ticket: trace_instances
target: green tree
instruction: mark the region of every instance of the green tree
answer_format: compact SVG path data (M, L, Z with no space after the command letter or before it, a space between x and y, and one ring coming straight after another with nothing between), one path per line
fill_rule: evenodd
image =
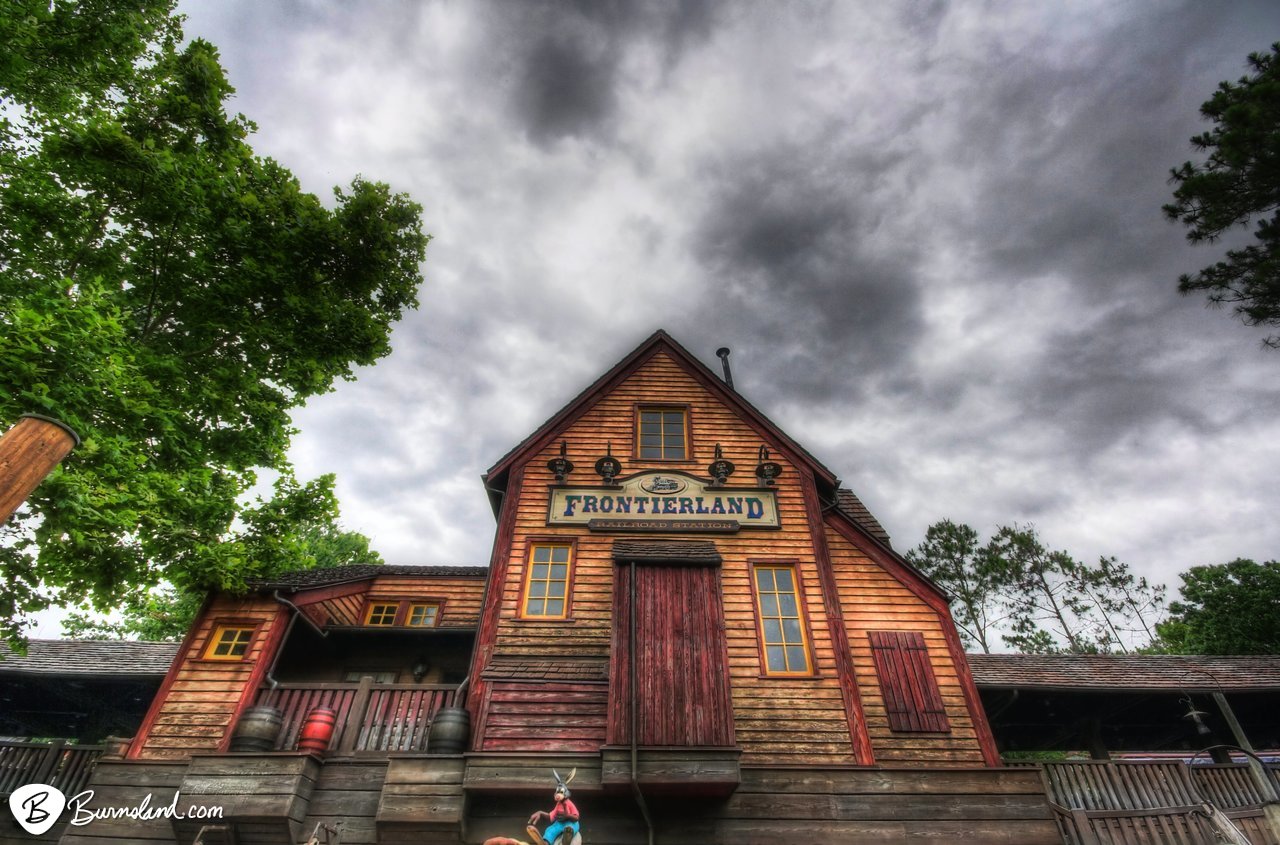
M296 551L296 531L318 513L335 512L331 483L295 484L289 474L290 410L388 353L391 324L414 306L426 242L418 205L384 185L357 178L326 207L277 162L255 156L247 140L255 126L223 108L232 91L213 46L197 38L184 46L172 0L15 0L0 9L0 37L7 46L0 63L0 426L31 410L60 417L85 440L37 490L26 507L0 529L0 635L18 638L25 615L56 602L108 610L126 596L166 582L180 590L235 589L278 566L280 556ZM276 498L237 523L241 504L264 467L286 474Z
M240 543L244 556L267 562L272 574L295 569L329 568L359 564L381 565L384 561L365 535L337 527L336 501L332 496L333 475L327 475L302 488L286 476L278 482L275 497L251 509L241 510L240 519L247 527L229 542ZM115 622L85 608L63 620L63 632L67 637L101 639L180 640L191 626L207 593L202 590L161 585L153 589L128 593L116 609L119 619ZM332 503L333 507L317 512L309 508L316 502ZM293 510L288 503L295 502L304 510Z
M905 553L906 559L950 593L954 620L961 637L967 646L989 654L997 641L997 628L1005 619L1000 598L1006 579L999 560L992 557L980 543L979 534L968 525L943 520L928 527L923 543Z
M1194 567L1181 574L1180 600L1170 603L1170 617L1158 625L1162 649L1171 653L1231 655L1238 654L1280 654L1280 561L1270 561L1260 564L1248 559L1237 559L1224 565Z
M1222 82L1212 97L1200 107L1203 117L1214 124L1210 130L1192 138L1192 145L1207 156L1202 163L1187 162L1171 171L1175 201L1164 206L1165 216L1188 225L1187 239L1193 243L1214 242L1229 230L1255 222L1254 243L1227 251L1225 260L1180 278L1180 292L1206 291L1211 304L1230 303L1247 325L1280 326L1280 42L1268 52L1251 54L1248 60L1252 72L1234 83ZM1264 342L1273 348L1280 347L1280 336L1272 335Z
M1047 548L1032 526L1003 526L983 545L972 527L944 520L928 528L925 541L905 554L908 560L952 595L953 615L965 645L990 652L997 641L1023 653L1093 653L1131 650L1149 643L1155 632L1154 619L1162 613L1164 588L1134 575L1128 566L1113 558L1101 558L1095 567L1082 563L1066 552Z

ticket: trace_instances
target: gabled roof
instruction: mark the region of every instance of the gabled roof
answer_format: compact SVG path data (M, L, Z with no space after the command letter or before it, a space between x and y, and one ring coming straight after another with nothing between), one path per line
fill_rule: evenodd
M496 516L500 507L500 491L505 488L505 474L528 453L540 450L553 441L556 434L583 414L597 401L656 354L664 350L696 381L749 422L765 432L773 442L810 467L819 481L819 494L834 504L834 510L893 555L901 565L916 573L942 595L941 590L892 549L888 533L853 493L840 487L838 478L806 449L784 432L762 412L726 384L723 380L661 328L580 393L505 455L483 477Z
M1032 688L1083 691L1159 690L1168 691L1249 691L1280 690L1280 656L1098 655L1073 655L984 654L976 653L967 655L975 682L984 688Z
M797 442L793 440L766 416L734 390L661 328L590 385L499 460L483 477L490 486L503 481L502 477L524 454L544 448L557 431L583 414L602 396L660 351L665 351L695 379L727 405L738 410L743 417L767 431L780 446L792 452L808 464L818 476L834 487L837 483L836 476Z
M166 674L180 648L180 644L175 642L92 640L50 640L34 639L29 641L27 656L16 655L4 644L0 642L0 675L25 675L99 677L154 677L158 679Z
M482 579L487 576L488 568L484 566L400 565L358 564L346 566L293 571L250 582L250 588L258 591L277 590L293 591L341 584L387 576L422 577L457 577Z

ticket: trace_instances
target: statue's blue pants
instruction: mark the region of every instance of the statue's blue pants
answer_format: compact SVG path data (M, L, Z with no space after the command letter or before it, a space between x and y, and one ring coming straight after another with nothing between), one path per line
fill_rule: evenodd
M579 830L579 822L569 822L555 821L547 827L543 834L543 838L548 845L555 845L557 839L564 830L569 829L576 835ZM571 841L573 837L571 835L567 841Z

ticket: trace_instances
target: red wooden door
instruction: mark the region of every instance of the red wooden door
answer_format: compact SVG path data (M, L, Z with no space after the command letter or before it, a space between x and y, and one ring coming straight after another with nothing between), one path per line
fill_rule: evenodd
M631 703L631 660L635 659L637 738L640 746L679 746L734 747L733 715L729 685L723 609L719 584L719 568L703 566L649 565L636 566L636 648L631 648L631 566L623 563L615 569L615 579L608 744L630 745Z

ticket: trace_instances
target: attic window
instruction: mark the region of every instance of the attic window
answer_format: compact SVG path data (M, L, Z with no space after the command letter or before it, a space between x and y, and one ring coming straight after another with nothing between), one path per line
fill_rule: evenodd
M210 638L203 657L209 660L221 660L236 661L245 659L255 628L224 625L219 625Z
M371 603L368 608L364 624L371 626L394 626L399 608L398 603Z
M638 413L638 443L637 454L641 460L681 461L688 459L687 415L684 409L676 407L640 407Z
M409 614L406 624L410 627L435 627L438 619L440 607L437 603L414 603L409 605Z

